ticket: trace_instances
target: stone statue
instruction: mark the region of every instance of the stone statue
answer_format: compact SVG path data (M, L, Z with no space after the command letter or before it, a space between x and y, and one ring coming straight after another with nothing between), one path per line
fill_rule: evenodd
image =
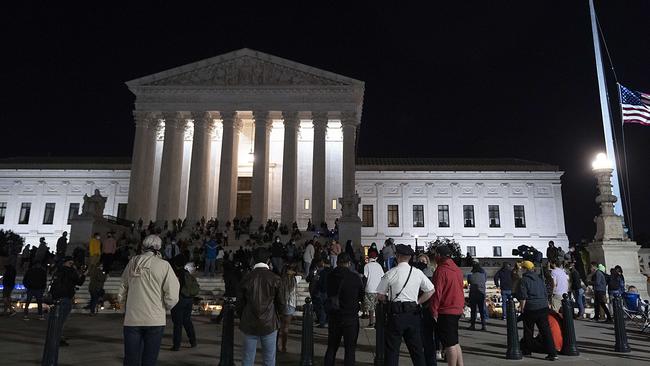
M102 218L107 198L102 196L101 195L99 190L95 189L94 193L91 197L85 194L83 198L84 200L81 216L89 217Z

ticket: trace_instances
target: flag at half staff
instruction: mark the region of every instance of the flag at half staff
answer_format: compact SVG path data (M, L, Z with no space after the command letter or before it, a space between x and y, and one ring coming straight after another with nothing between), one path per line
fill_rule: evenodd
M623 123L633 123L645 125L650 125L650 94L647 94L630 90L619 84L621 101L621 106L623 121Z

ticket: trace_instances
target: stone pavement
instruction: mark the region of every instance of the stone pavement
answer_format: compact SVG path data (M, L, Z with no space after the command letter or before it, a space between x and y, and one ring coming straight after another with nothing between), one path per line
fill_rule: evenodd
M64 330L71 346L61 348L59 365L121 365L123 352L121 314L104 314L94 317L83 314L72 314ZM576 327L580 357L561 356L556 363L566 365L650 365L650 333L641 334L636 326L628 324L628 336L633 352L626 354L617 354L613 352L614 333L612 324L598 324L587 321L578 321ZM47 321L32 320L24 321L21 316L10 317L0 317L0 365L31 365L40 364ZM505 361L505 322L498 320L490 320L487 332L474 332L461 329L461 339L466 365L548 365L548 361L543 360L544 355L538 354L520 361ZM158 365L217 365L220 352L221 326L210 322L209 318L198 316L193 319L197 330L199 346L191 350L185 338L180 352L171 352L171 323L167 326ZM300 357L300 320L296 319L291 330L287 354L278 354L277 365L297 365ZM357 365L372 365L375 333L373 329L361 329L357 351ZM321 365L326 348L327 330L314 328L315 365ZM235 362L239 365L241 361L241 335L236 329L235 352ZM411 365L404 345L400 365ZM341 347L338 354L340 364L342 364L343 350ZM461 327L465 328L468 324L461 320ZM362 324L366 324L367 320L361 320ZM261 360L259 351L257 361Z

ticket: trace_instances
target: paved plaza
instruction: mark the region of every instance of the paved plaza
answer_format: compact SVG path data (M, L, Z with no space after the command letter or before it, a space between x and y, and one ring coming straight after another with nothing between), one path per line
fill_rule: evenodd
M83 314L72 314L66 325L66 334L71 346L61 348L59 365L121 365L123 352L121 314L104 314L94 317ZM556 363L568 365L650 365L650 333L643 334L633 325L628 325L628 338L633 351L627 354L613 353L614 333L612 324L596 324L585 320L576 323L578 345L581 355L577 357L561 356ZM25 321L19 316L9 318L0 316L0 352L2 365L34 365L40 363L47 321L34 320ZM546 355L538 354L520 361L505 361L505 322L491 319L487 332L461 330L461 341L466 365L502 365L506 364L545 365L550 363L542 358ZM194 321L197 330L199 346L191 350L186 340L179 352L171 352L171 323L168 323L159 358L159 365L217 365L220 352L221 326L211 322L207 317L197 316ZM300 320L295 320L290 335L287 354L278 353L277 365L298 365L300 357ZM374 354L374 329L361 329L357 351L357 365L372 365ZM314 328L315 365L321 365L326 348L327 329ZM235 352L235 364L241 364L241 335L236 329ZM403 344L400 365L410 365L407 351ZM338 353L338 363L342 364L343 348ZM463 321L461 327L466 327L467 323ZM258 365L261 359L258 351Z

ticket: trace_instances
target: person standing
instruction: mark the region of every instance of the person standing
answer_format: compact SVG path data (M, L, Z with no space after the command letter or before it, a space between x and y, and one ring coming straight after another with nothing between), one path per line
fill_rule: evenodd
M551 277L553 281L553 289L551 301L551 309L557 312L561 312L562 300L564 294L569 292L569 278L564 270L560 264L551 262L550 266L551 270Z
M107 276L107 272L101 263L99 266L93 267L89 269L90 278L90 282L88 288L90 296L90 302L88 306L91 316L96 315L97 308L99 301L104 295L104 284L106 280Z
M49 253L49 249L44 237L39 238L39 245L36 250L32 263L38 262L42 264L45 268L47 265L46 261Z
M328 344L324 359L324 366L334 366L336 356L342 337L345 351L344 356L344 366L355 366L356 348L359 330L359 318L360 302L363 301L364 287L359 275L349 269L353 263L348 253L340 253L337 259L337 266L329 275L327 286L327 293L328 299L327 304L329 321L328 334Z
M35 263L25 274L23 280L23 284L27 290L24 312L24 320L28 320L29 306L33 298L35 298L37 303L39 320L44 320L42 304L43 302L43 295L47 285L47 272L40 263Z
M284 260L283 260L285 252L284 251L284 247L282 244L279 236L276 237L271 247L271 260L272 268L271 268L274 273L279 275L281 272L284 264Z
M64 231L61 236L61 237L58 238L56 246L56 250L57 262L62 260L66 255L67 251L67 235L68 235L67 231Z
M182 338L182 331L184 327L189 339L190 345L193 348L197 346L196 335L191 316L192 314L192 306L194 302L194 297L199 295L200 289L198 282L190 272L186 268L186 258L182 255L178 255L172 260L174 272L178 279L180 288L179 291L178 303L171 309L171 314L173 325L173 344L170 351L179 351Z
M382 266L376 262L377 257L377 253L374 252L369 255L369 262L364 268L363 274L366 281L365 291L363 305L364 303L364 310L368 313L369 319L368 327L370 328L374 327L375 321L375 312L377 301L377 289L381 280L384 275L384 272Z
M425 366L425 361L421 333L421 320L420 305L426 302L434 293L434 286L421 270L408 264L415 252L409 245L399 244L396 248L397 259L398 263L396 267L387 272L382 278L378 286L377 291L379 301L389 301L388 320L385 333L386 343L385 366L395 366L399 364L400 345L403 337L407 346L413 365L418 366Z
M64 257L63 265L54 273L50 290L53 299L59 308L59 329L58 334L61 334L60 345L65 346L69 345L63 336L63 330L64 324L72 309L73 301L77 286L81 286L84 282L87 271L80 272L74 265L73 257Z
M585 310L584 299L584 288L582 284L581 276L579 272L576 267L576 263L571 261L569 268L570 289L574 300L578 307L579 311L577 315L573 317L576 319L581 319L584 315Z
M117 242L112 232L109 232L106 239L102 243L102 256L103 270L107 273L109 273L112 267L112 264L114 260L115 254L117 247Z
M592 272L593 272L591 280L592 282L594 293L594 304L595 314L593 320L595 321L599 321L601 308L604 311L606 318L605 322L612 322L612 319L609 310L607 306L607 298L606 294L607 288L607 283L605 273L605 267L601 264L596 264L595 261L592 265Z
M548 260L548 262L556 262L558 258L558 248L556 248L553 241L548 241L548 246L546 251L546 255Z
M301 276L297 275L297 264L291 263L284 266L281 276L281 286L282 294L285 305L284 311L281 315L281 319L278 340L278 351L285 353L287 349L286 348L290 326L298 304L297 291L298 284L302 280Z
M329 253L330 257L330 265L332 269L335 269L337 265L337 259L339 254L341 254L342 250L341 246L337 240L333 240L330 245L330 249Z
M242 348L242 366L250 366L254 364L256 349L258 341L262 344L263 366L276 366L276 348L280 314L286 305L281 294L281 278L269 269L270 253L266 248L261 247L255 249L253 253L254 266L252 271L245 275L240 284L237 298L236 311L240 319L240 329L244 337L244 344Z
M388 238L384 243L384 247L382 249L382 254L384 261L384 265L387 271L389 271L394 266L395 254L395 246L392 240L393 239Z
M469 286L469 302L471 310L471 317L469 330L476 330L475 326L477 311L481 316L481 330L485 332L486 328L485 303L486 291L486 280L487 280L485 272L481 268L479 263L474 263L468 280Z
M458 332L458 323L464 309L463 273L457 266L450 257L452 252L449 247L444 245L436 248L435 258L437 266L433 276L433 283L436 289L432 297L430 309L433 317L436 322L436 334L439 338L445 353L447 362L449 366L462 366L464 365L461 347L459 343Z
M9 264L5 264L5 269L2 280L3 286L4 312L5 315L13 316L17 313L13 308L11 295L15 286L16 274L16 268Z
M92 238L90 238L88 246L88 250L89 256L88 262L89 268L95 267L99 263L101 254L101 237L99 233L95 233Z
M303 274L306 278L309 274L309 271L311 267L311 264L313 261L315 253L315 249L312 240L309 240L306 245L303 254L303 263L304 265L303 270Z
M437 351L439 342L436 338L435 333L435 322L431 313L429 310L432 298L429 298L422 306L422 316L421 333L424 351L425 361L425 365L430 366L437 366ZM429 280L433 282L433 272L429 264L429 255L422 253L417 256L417 259L413 265L420 269Z
M125 314L123 326L124 342L124 366L154 365L157 363L158 355L166 321L166 310L171 310L178 302L180 284L169 263L162 258L160 252L162 241L157 235L149 235L142 242L142 254L135 256L131 259L123 272L118 296L119 302L125 306Z
M553 361L558 359L548 321L548 314L549 310L546 289L543 281L539 274L535 273L535 265L530 261L522 261L522 267L523 273L520 284L519 296L520 304L520 310L524 325L524 334L522 348L523 355L530 355L532 351L534 339L533 340L534 326L536 325L542 337L547 354L546 359Z
M209 277L214 277L216 270L216 265L217 251L218 251L217 247L218 245L214 236L211 236L209 240L205 244L205 261L204 276L206 277L211 276Z
M495 286L500 289L502 305L502 320L505 320L506 316L506 305L508 296L512 295L513 284L512 275L512 267L510 263L504 262L500 270L495 274L494 279Z

